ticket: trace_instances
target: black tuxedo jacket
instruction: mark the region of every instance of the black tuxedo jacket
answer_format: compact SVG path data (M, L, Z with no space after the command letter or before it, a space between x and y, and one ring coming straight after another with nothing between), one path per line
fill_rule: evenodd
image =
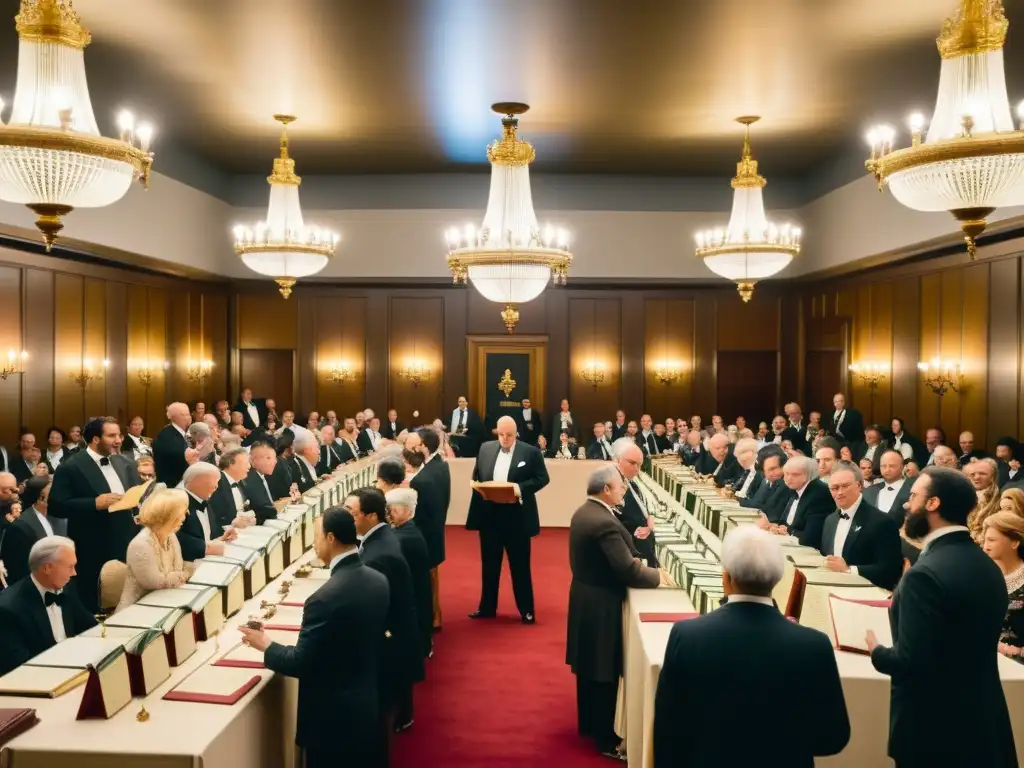
M694 450L687 444L685 444L678 449L682 461L684 465L692 467L698 472L697 466L703 462L703 457L706 453L702 445Z
M635 437L634 440L637 445L643 452L645 457L656 456L660 453L656 436L652 430L645 438L641 430Z
M298 486L300 493L305 493L316 485L317 481L317 476L311 475L310 471L303 460L297 454L289 458L291 475Z
M823 421L823 427L827 433L839 439L842 443L855 444L864 441L864 426L861 412L853 408L846 408L845 413L837 427L835 420L835 411L830 412Z
M431 569L426 542L419 528L411 521L392 529L399 544L403 555L409 567L415 600L415 607L418 629L424 657L428 656L432 647L433 625L433 601L430 571ZM417 503L417 517L419 510L419 503Z
M481 445L487 434L485 424L477 412L467 406L465 424L466 434L459 436L455 434L458 428L458 414L454 413L449 414L446 429L451 432L450 445L459 457L476 457Z
M110 560L125 561L128 545L139 530L131 510L112 512L96 509L95 501L98 496L112 491L98 464L87 451L80 451L62 463L54 476L49 497L48 515L52 518L66 519L68 536L75 541L77 558L77 587L79 596L87 609L98 610L98 577L103 564ZM126 490L141 483L134 465L118 456L111 456L111 465Z
M171 488L176 487L180 482L185 471L189 465L183 454L188 447L187 439L177 429L173 424L167 424L159 432L153 442L152 447L155 471L157 480Z
M972 460L977 459L986 458L988 455L984 450L974 449L968 453L964 453L956 448L958 456L958 465L962 468L969 464Z
M622 437L626 436L628 427L628 420L619 425L613 421L612 425L611 442L615 441Z
M265 399L253 398L251 402L256 407L259 418L259 423L254 423L245 404L240 400L233 406L231 410L241 413L243 418L243 424L248 430L253 430L261 425L266 423L267 415L267 411Z
M346 463L357 460L359 458L358 451L358 446L354 449L349 442L343 440L341 443L335 442L335 448L343 464Z
M535 408L531 408L531 414L530 419L526 419L524 413L524 409L521 408L516 410L513 416L517 424L519 439L531 445L536 445L538 436L543 433L543 425L542 416L539 410Z
M643 498L638 484L634 481L627 481L623 476L623 482L628 485L622 503L619 508L619 518L625 528L632 538L634 547L642 559L646 559L648 567L659 567L656 552L657 545L653 529L645 539L638 539L635 534L637 529L647 526L648 510L639 504L631 491L630 487Z
M216 524L218 528L212 529L215 538L220 535L224 525L231 525L237 514L234 499L231 489L231 480L222 472L218 485L208 502L208 506L212 511L217 520ZM244 509L247 502L251 508L251 505L248 501L244 480L237 483L242 499Z
M360 431L357 437L357 446L362 456L368 455L374 451L373 445L368 428ZM383 432L381 432L379 436L384 437Z
M363 540L360 552L366 566L386 576L390 596L385 621L385 631L391 636L382 636L379 641L380 692L384 702L394 702L395 695L414 683L424 679L425 669L416 606L416 597L410 568L403 555L401 545L392 530L386 525L374 531Z
M714 475L714 480L717 487L723 487L728 484L735 485L738 480L744 471L733 454L729 453L722 462L717 474ZM706 460L710 469L709 474L714 473L717 465L717 464L709 452Z
M595 438L589 444L586 450L587 459L596 460L613 460L614 457L611 449L610 444L603 446L605 450L602 450L602 443Z
M1006 585L1000 569L972 540L966 529L945 534L931 541L902 578L894 594L890 613L893 647L876 647L870 657L877 671L891 676L889 754L901 766L1017 766L1012 729L997 666L997 646L1008 604ZM941 703L943 721L957 726L939 728L921 713L934 710L937 701Z
M738 500L742 504L742 500L754 498L764 482L764 476L753 467L749 470L744 470L740 466L740 473L733 482L733 487L735 491L739 491L743 486L747 479L748 473L753 473L754 477L751 481L744 498Z
M43 598L31 578L22 578L0 594L0 675L5 674L53 646L55 641ZM64 589L64 599L61 609L64 629L67 637L73 637L97 624L96 619L80 602L72 586Z
M209 501L205 502L198 501L189 493L189 510L181 527L176 534L181 548L183 561L192 562L206 557L206 539L197 512L205 509L209 520L211 540L219 538L223 532L215 509L211 508Z
M530 537L538 535L540 528L536 494L550 482L544 459L539 449L517 440L512 450L512 459L506 481L519 484L521 496L517 504L498 504L487 501L478 493L473 492L466 524L468 530L479 530L504 523L512 532ZM482 445L474 467L472 479L478 482L492 481L494 468L500 448L499 441L490 441Z
M355 745L367 742L376 726L378 707L378 651L385 640L385 617L390 599L387 579L375 570L365 567L358 554L350 554L338 562L327 581L305 603L301 628L294 646L272 643L265 652L264 663L269 670L299 679L296 743L306 749L337 752L339 744Z
M394 441L400 433L406 428L400 421L396 421L393 428L391 421L383 421L381 427L381 435L386 438Z
M549 445L557 445L559 441L559 436L562 431L561 422L561 411L557 411L551 416L549 432L547 436ZM579 431L575 416L569 411L570 420L566 430L570 437L579 441Z
M434 456L411 478L410 485L418 494L414 523L421 532L427 549L429 568L435 568L445 560L445 527L450 498L450 469L441 456Z
M257 523L261 524L268 519L274 519L278 516L274 501L268 493L269 482L264 487L263 476L254 468L250 468L248 475L242 482L245 497L249 500L249 508L256 514Z
M850 726L834 651L827 635L789 621L772 605L730 601L718 610L698 618L677 622L671 631L656 695L654 727L654 759L657 766L785 766L789 768L812 768L815 756L837 755L849 741ZM734 724L719 714L735 705L735 692L720 683L724 680L742 681L744 706L758 712L784 712L802 725L783 738L756 739L736 737Z
M9 472L14 475L16 480L19 485L23 483L32 476L32 470L19 452L11 455L9 462L10 466Z
M144 449L151 453L152 451L152 444L147 445L143 438L134 438L133 436L126 434L124 436L121 448L121 453L127 457L134 459L134 455L137 445L135 441L137 439Z
M28 556L32 546L40 539L47 535L34 510L30 508L22 511L21 516L5 528L0 540L0 557L8 571L7 579L9 585L29 575ZM67 536L67 519L47 518L55 535Z
M898 527L902 527L907 512L904 506L908 501L913 483L913 478L905 478L901 487L897 493L894 501L886 513L895 521ZM872 485L862 491L865 502L878 509L878 501L880 493L887 485L884 481Z
M297 482L293 478L292 471L288 460L282 456L279 456L273 472L267 479L270 490L275 500L288 497L290 496L290 488L293 482Z
M319 475L328 474L332 472L339 466L345 463L342 457L337 444L333 443L329 445L325 444L320 447L320 458L316 466L316 470Z
M836 510L826 518L823 527L821 549L823 555L837 555L842 557L849 566L856 566L860 575L867 579L873 584L891 591L899 580L903 563L899 527L893 518L862 500L852 521L852 526L845 541L842 552L835 552L834 544L840 513Z
M825 520L836 508L828 487L816 477L809 482L797 504L795 516L792 523L787 527L790 534L798 537L800 545L821 550L822 532ZM793 493L783 506L779 523L786 524L790 502L797 494Z

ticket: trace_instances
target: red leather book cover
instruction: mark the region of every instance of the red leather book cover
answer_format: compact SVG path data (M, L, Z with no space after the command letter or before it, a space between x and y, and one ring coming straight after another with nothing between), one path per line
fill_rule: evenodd
M266 669L265 665L262 661L252 660L236 659L222 658L212 663L212 666L241 668Z
M186 702L231 705L236 703L262 680L259 675L254 675L241 687L229 695L192 693L184 691L171 690L162 697L166 700Z
M36 710L31 708L22 709L0 709L0 747L26 731L38 723L39 719L36 715Z
M95 668L89 668L83 696L76 719L80 720L97 718L105 720L108 716L104 703L99 674Z
M674 623L681 621L697 618L700 614L695 612L679 613L652 613L640 613L639 616L641 623Z

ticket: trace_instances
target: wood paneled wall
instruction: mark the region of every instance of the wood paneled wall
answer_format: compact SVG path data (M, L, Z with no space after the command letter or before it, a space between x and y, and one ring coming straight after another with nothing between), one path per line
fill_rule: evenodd
M137 414L147 421L147 434L153 434L165 421L165 405L172 400L220 399L226 395L228 376L228 294L221 285L178 280L0 248L0 358L6 359L8 349L25 350L30 354L24 372L0 381L0 443L14 446L22 425L35 433L40 444L45 440L45 431L51 424L67 429L94 415L113 415L125 422ZM81 385L72 379L88 358L98 370L106 358L110 363L102 378ZM188 360L211 359L215 364L212 372L202 383L188 380ZM139 376L148 363L153 375L147 387Z

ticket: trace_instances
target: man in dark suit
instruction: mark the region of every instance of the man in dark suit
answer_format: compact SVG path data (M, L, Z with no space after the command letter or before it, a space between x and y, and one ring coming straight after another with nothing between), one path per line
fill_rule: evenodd
M928 466L914 482L905 526L907 537L925 541L917 562L904 574L894 594L890 614L893 647L879 646L874 633L868 632L867 641L875 669L891 677L889 752L899 768L946 766L1017 766L1014 738L997 664L997 647L1008 604L1006 584L999 567L972 541L966 522L978 500L972 483L957 470ZM928 711L941 716L941 723L922 715Z
M625 492L619 506L619 520L632 537L633 547L649 566L657 568L659 564L656 553L657 544L653 527L654 522L646 503L641 487L636 481L645 457L641 448L629 439L616 441L614 448L616 465L625 486Z
M961 469L975 459L985 458L989 455L983 450L975 448L975 439L973 433L966 431L960 434L959 439L959 446L958 463Z
M68 535L76 544L77 566L76 586L80 598L87 609L98 612L98 581L101 568L109 560L125 561L128 545L139 529L135 522L132 510L108 511L128 489L141 483L135 466L126 461L119 461L120 429L116 419L108 416L88 421L83 432L88 448L63 461L54 476L49 498L48 515L67 520Z
M446 427L450 437L451 444L457 455L461 457L476 457L485 433L484 423L477 412L468 406L468 401L466 397L460 396L457 402L457 407L451 414Z
M209 555L224 555L224 543L236 539L237 533L234 529L224 532L224 526L229 525L232 521L220 518L216 510L208 503L218 487L222 474L218 468L206 462L197 462L188 468L183 477L182 484L189 497L189 511L176 535L182 552L182 557L185 562L193 562Z
M0 557L7 569L7 583L11 584L29 575L30 571L28 563L30 550L36 541L50 535L67 536L67 520L48 517L47 513L51 479L47 476L35 476L27 480L20 496L22 507L22 513L15 521L4 529L4 533L0 540Z
M250 471L249 453L242 448L233 448L224 452L219 459L218 466L221 472L217 488L209 499L208 506L221 527L234 524L247 525L255 522L255 513L251 511L251 504L248 499L244 483Z
M294 431L286 430L278 436L275 445L275 450L277 454L277 461L271 475L267 478L273 499L287 498L293 494L298 494L298 487L293 476L289 461L293 455Z
M188 406L184 403L176 402L170 404L167 409L168 424L160 430L153 442L152 449L157 480L171 488L178 486L186 468L199 458L197 450L189 447L186 433L192 422Z
M776 533L793 535L798 538L801 545L820 550L824 520L834 511L835 506L827 486L817 479L817 462L809 457L793 456L785 464L783 470L783 480L792 493L782 512L782 516L772 529Z
M0 594L0 675L7 673L66 638L75 636L97 624L94 616L81 604L74 590L66 587L76 571L76 558L74 542L62 536L47 536L35 542L30 551L28 560L31 577L19 580Z
M339 446L335 443L336 435L335 428L331 425L325 425L321 430L321 438L322 444L319 449L319 458L316 464L316 471L319 476L330 474L339 466L345 463L342 458L339 451Z
M783 460L786 458L775 453L770 453L761 461L762 481L753 495L748 494L745 498L739 498L739 504L744 507L761 510L769 517L769 510L780 504L778 497L782 494L787 494L788 489L783 481Z
M859 410L846 407L845 394L838 393L833 397L834 412L826 418L824 426L827 433L837 438L840 442L851 446L861 442L864 438L864 429L863 416Z
M741 502L745 499L755 497L764 481L763 475L757 469L757 442L751 438L742 438L735 443L733 455L740 469L740 474L733 482L734 497Z
M268 519L273 519L277 517L277 510L274 504L274 498L268 481L275 469L277 462L276 452L273 446L265 442L258 442L251 447L249 453L251 467L247 476L243 483L246 496L249 501L251 511L255 513L257 524L261 524Z
M643 414L640 420L640 429L634 440L643 452L646 460L652 456L656 456L660 454L655 434L652 427L653 423L652 417L648 414Z
M569 401L563 398L560 402L560 407L559 411L553 414L550 421L550 428L547 437L549 446L557 446L559 442L559 433L566 432L572 440L579 442L579 428L576 419L572 414L569 407Z
M728 436L720 433L712 436L708 441L708 450L704 453L694 469L699 473L712 476L716 486L721 487L734 484L739 478L743 471L736 459L729 451L730 446Z
M297 428L297 433L293 443L294 454L291 459L291 472L300 493L305 493L317 485L319 478L316 468L320 458L321 451L314 434L308 430Z
M379 695L377 676L379 648L384 640L389 591L386 577L364 565L358 553L356 528L352 516L341 506L329 508L316 522L315 553L330 569L330 578L305 602L301 628L294 646L277 644L261 629L239 626L245 643L264 652L264 665L271 671L300 679L295 743L305 750L306 768L334 768L341 758L347 765L377 768L387 765L387 736L378 717Z
M529 398L523 398L521 409L516 411L514 417L517 423L519 431L519 438L528 444L536 446L538 436L542 434L543 428L542 415L537 409L533 408Z
M618 757L616 750L619 740L614 731L615 710L619 680L622 673L622 649L623 640L622 605L629 588L657 588L661 581L659 570L641 564L631 536L618 520L615 510L628 492L620 474L613 466L602 466L589 477L587 489L588 499L572 516L569 533L569 556L573 579L570 586L567 628L566 661L576 678L578 726L579 734L593 739L598 751L610 757ZM628 445L629 452L635 456L641 453L636 445Z
M254 400L251 389L245 387L240 394L239 400L231 410L242 414L242 424L249 430L253 430L266 422L267 411L265 400Z
M788 621L772 603L771 591L782 577L785 563L782 549L771 536L751 525L731 530L724 539L722 556L723 584L728 603L710 614L676 623L671 630L656 693L654 725L654 764L660 767L685 765L697 768L717 768L727 766L784 766L788 768L812 768L815 757L839 754L849 741L850 726L834 651L827 634ZM735 708L737 688L721 683L726 680L741 685L744 711L780 714L800 726L765 738L746 738L736 733L736 723L721 714Z
M516 439L517 428L514 419L504 415L497 422L498 441L489 441L482 446L471 476L474 482L508 482L514 484L516 500L509 504L490 502L474 491L467 518L467 529L479 531L482 568L482 590L478 609L471 614L471 618L492 618L496 615L500 576L503 557L507 552L516 602L524 623L535 623L533 591L530 558L531 538L539 533L540 528L536 494L550 482L543 456L538 449Z
M612 445L607 438L605 425L601 422L596 422L593 428L594 439L588 444L586 451L586 458L592 460L613 460L613 456Z
M902 527L906 512L905 506L908 501L913 481L903 476L905 464L904 458L899 451L887 450L882 453L877 462L882 481L874 484L863 490L863 497L867 503L888 515L897 523L897 527Z
M611 435L608 436L611 442L615 441L626 435L627 427L626 415L624 411L618 410L614 421L612 425Z
M384 438L391 440L396 440L398 436L406 427L398 419L398 415L396 409L390 409L387 414L388 418L382 425L381 433Z
M410 570L415 598L415 607L423 654L426 658L432 651L433 621L433 602L429 558L426 542L418 526L413 522L417 509L417 492L411 488L397 487L385 493L389 520ZM399 716L399 722L409 722L412 718L410 712L406 718Z
M382 436L380 429L380 422L378 418L372 416L364 425L361 429L357 438L357 446L361 455L366 456L374 453L379 449Z
M34 435L28 431L20 435L18 452L10 457L10 466L9 470L15 477L19 485L25 482L33 473L35 466L41 458L37 453L37 448Z
M408 435L405 445L406 450L419 451L424 457L424 463L410 481L410 487L418 492L417 513L413 521L421 531L427 546L432 592L432 626L439 630L442 625L442 613L439 601L439 569L445 558L445 526L450 503L451 487L450 468L439 453L440 439L434 428L423 427Z
M841 461L836 464L828 478L829 488L837 509L826 518L823 526L821 554L827 556L823 567L834 572L858 574L879 587L892 591L899 578L903 563L899 528L894 519L867 503L861 493L863 477L858 467L850 462Z
M361 541L360 553L365 565L385 575L388 583L390 596L385 622L385 633L380 642L381 651L378 660L380 670L379 685L382 718L399 732L412 726L413 685L425 678L424 660L416 615L416 600L411 573L398 540L385 521L386 501L383 493L375 487L359 488L345 499L344 506L353 516Z

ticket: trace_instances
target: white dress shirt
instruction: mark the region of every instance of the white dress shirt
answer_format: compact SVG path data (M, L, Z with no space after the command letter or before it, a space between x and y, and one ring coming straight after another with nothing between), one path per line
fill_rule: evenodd
M67 639L66 633L63 622L62 607L56 603L45 607L55 642L59 643ZM45 596L50 591L43 587L36 579L33 574L30 578L37 589L45 605Z
M786 527L791 526L795 518L797 507L804 491L809 483L803 486L797 493L797 497L791 501L789 509L786 518Z
M960 525L950 525L932 531L923 538L922 543L922 555L927 549L927 548L934 540L943 536L957 532L969 532L969 527Z
M57 469L64 457L64 450L63 447L54 452L47 450L46 457L50 466L54 471Z
M229 484L236 512L236 516L241 515L244 511L244 500L236 481L231 478L226 472L222 472L222 473Z
M873 460L875 454L878 447L877 445L869 445L862 459Z
M753 468L750 468L747 472L745 480L735 495L741 498L745 498L756 474Z
M45 532L46 536L54 536L54 531L52 526L49 522L46 515L40 512L34 507L30 508L35 514Z
M96 463L107 482L111 493L125 494L125 489L121 480L115 470L108 457L104 457L99 454L90 447L86 449L88 454ZM102 463L102 459L107 459L106 464Z
M849 519L845 519L840 515L837 525L832 551L835 556L842 557L845 543L852 528L855 516L863 498L859 495L857 499L854 503L848 510L839 510L841 514L846 514ZM855 567L851 567L849 571L856 573Z
M373 429L368 429L367 431L370 437L371 444L372 450L376 452L379 448L379 444L381 439L381 435L377 432L372 430Z
M204 504L204 508L200 510L196 510L196 515L201 525L203 532L205 541L208 542L211 540L211 532L208 508L207 503L190 491L187 491L192 498L199 502Z
M727 604L742 603L753 603L765 605L774 608L775 605L771 597L767 597L742 594L734 594L729 595Z
M468 415L464 409L457 408L453 411L452 416L450 432L454 433L458 433L461 429L465 429L468 425Z
M842 421L845 419L846 411L847 410L843 409L835 412L833 421L837 432L841 433L841 429Z
M608 510L610 514L618 520L618 515L615 510L615 509L602 500L593 496L588 497L594 501L600 504Z
M510 471L514 445L506 452L504 449L499 447L499 451L495 463L493 473L493 481L498 482L508 482L508 476Z
M895 500L905 482L905 478L901 478L894 482L886 484L880 488L877 500L877 508L886 513L890 511Z
M249 416L254 424L258 426L260 422L259 412L255 404L250 401L249 403L245 404L245 406Z
M274 502L274 498L269 488L269 484L268 483L265 475L257 470L257 473L265 488L267 492L268 497Z

